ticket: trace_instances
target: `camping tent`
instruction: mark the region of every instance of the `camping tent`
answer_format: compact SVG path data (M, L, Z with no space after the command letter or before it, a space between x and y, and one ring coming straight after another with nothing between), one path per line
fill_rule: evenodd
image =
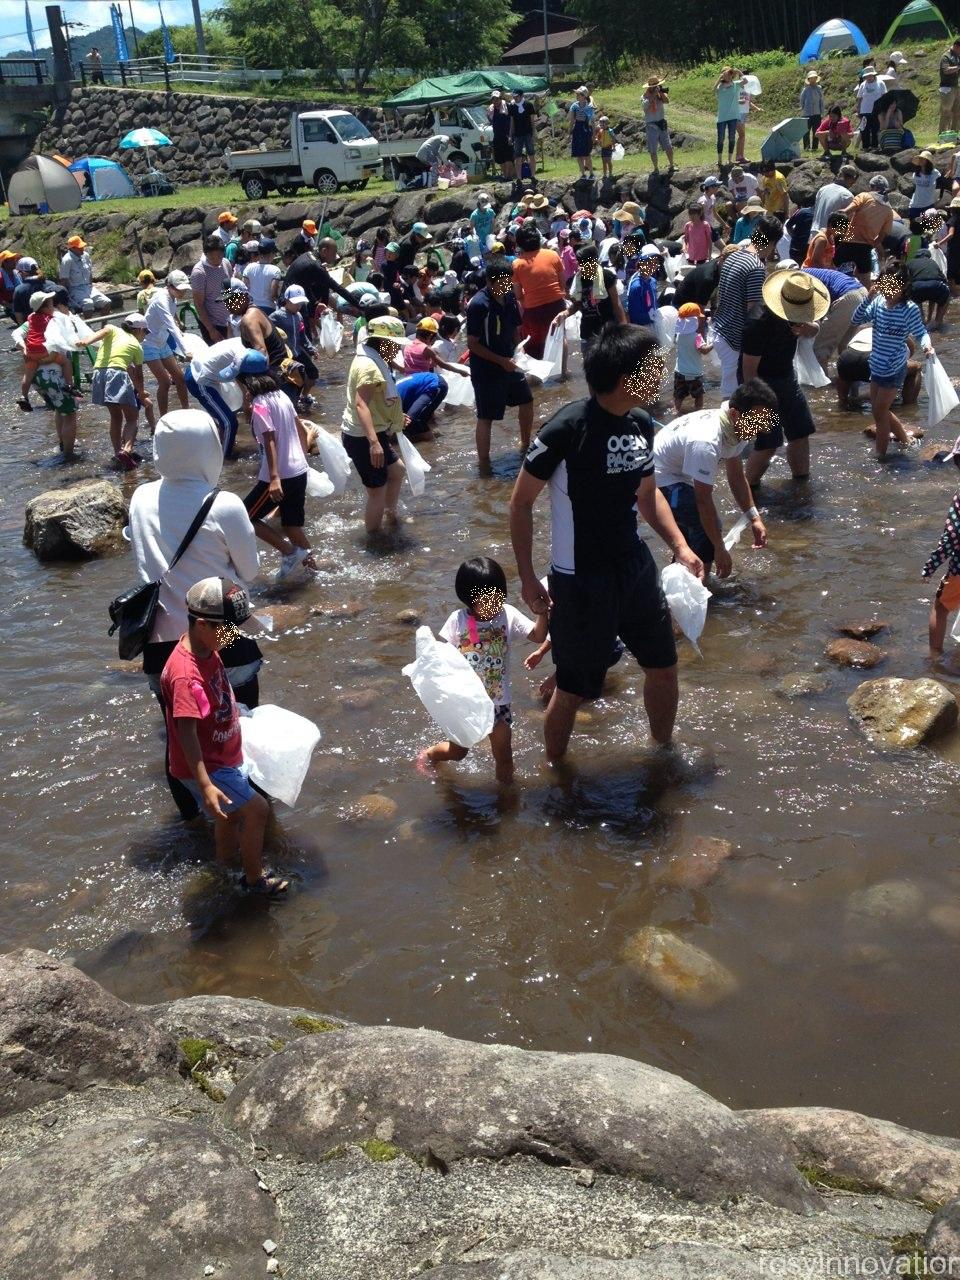
M421 110L428 107L455 103L464 105L487 101L495 88L509 91L518 90L532 94L546 92L547 82L539 77L527 77L501 71L480 70L474 72L424 79L383 103L384 108L402 111Z
M952 33L941 12L930 0L911 0L893 21L879 47L889 47L904 40L951 37Z
M8 186L8 201L11 214L34 212L46 213L63 212L79 207L81 200L81 193L78 184L66 167L51 158L41 155L31 155L24 160L11 177Z
M123 167L116 162L103 157L90 156L79 159L69 165L70 172L75 174L79 179L86 175L89 180L89 190L85 193L97 201L106 199L136 195L137 191L133 182Z
M811 33L800 52L798 61L802 64L816 60L833 51L856 52L862 55L870 52L870 45L858 27L848 19L831 19L821 24Z

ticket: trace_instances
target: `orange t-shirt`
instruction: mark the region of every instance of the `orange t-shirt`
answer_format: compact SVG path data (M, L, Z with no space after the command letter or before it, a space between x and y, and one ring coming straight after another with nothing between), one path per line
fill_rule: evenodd
M565 297L565 276L559 255L551 249L542 248L530 253L523 254L514 261L512 268L514 281L519 285L520 300L525 310L547 305Z
M878 200L871 192L864 192L854 197L849 207L851 211L849 215L850 239L855 242L870 244L890 234L894 219L894 212L891 206Z

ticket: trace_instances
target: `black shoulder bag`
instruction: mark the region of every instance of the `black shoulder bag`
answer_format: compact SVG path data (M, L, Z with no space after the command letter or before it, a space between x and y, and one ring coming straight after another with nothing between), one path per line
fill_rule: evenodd
M141 654L151 635L159 602L159 595L163 579L174 567L186 551L205 520L219 491L215 488L204 501L183 538L167 568L158 580L137 586L116 597L108 607L112 624L107 633L111 636L119 630L118 648L120 659L133 660Z

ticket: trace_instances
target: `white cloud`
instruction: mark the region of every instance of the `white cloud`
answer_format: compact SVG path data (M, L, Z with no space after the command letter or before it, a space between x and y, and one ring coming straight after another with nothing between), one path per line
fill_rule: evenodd
M61 0L61 9L66 20L70 22L83 23L91 31L110 25L110 4L101 0ZM157 3L146 0L133 0L132 8L135 26L141 31L148 31L161 26ZM194 21L191 0L164 0L163 7L164 18L168 26L189 24ZM31 6L31 16L37 48L50 48L51 42L46 21L45 6L37 0ZM29 47L25 34L0 35L0 52ZM22 32L26 24L22 9L16 18L6 17L0 26L0 32L4 29ZM121 0L123 19L129 42L130 6L126 0ZM205 12L218 6L215 0L200 0L201 11Z

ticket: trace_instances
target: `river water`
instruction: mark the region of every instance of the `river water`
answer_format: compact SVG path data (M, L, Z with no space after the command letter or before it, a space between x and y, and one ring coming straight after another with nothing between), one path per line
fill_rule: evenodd
M847 719L846 700L863 675L833 669L822 653L840 619L875 614L887 620L885 673L913 677L931 672L925 644L930 587L918 576L954 491L956 472L924 463L918 450L879 466L861 432L867 419L833 410L830 391L811 393L818 423L810 488L796 493L780 461L766 485L769 550L739 550L737 579L719 589L703 636L703 660L681 648L680 764L662 763L648 747L636 668L621 662L601 700L585 709L572 743L570 768L558 776L543 764L537 683L514 662L516 797L499 799L486 748L433 782L411 765L432 728L400 667L413 656L414 630L395 621L399 609L414 608L437 630L455 604L452 575L462 558L483 552L503 559L516 597L506 507L518 456L503 432L493 479L475 477L470 418L444 413L437 442L422 447L434 468L400 544L386 554L365 548L353 495L308 508L308 531L326 567L313 585L258 590L258 605L283 605L262 676L262 696L316 719L324 733L296 811L280 808L269 857L297 881L289 901L269 908L225 895L209 872L210 839L180 831L163 779L160 722L143 680L106 636L106 603L134 577L130 553L81 564L42 566L21 543L23 506L35 492L104 470L110 457L102 411L85 408L80 433L87 460L72 468L47 467L57 447L49 415L11 410L19 369L5 356L0 381L0 596L4 644L2 726L5 825L0 950L28 944L70 957L125 999L156 1001L205 992L227 993L530 1047L628 1054L679 1073L735 1106L814 1104L850 1107L942 1133L960 1132L960 1022L956 1019L960 808L960 741L906 756L877 754ZM735 994L708 1010L668 1003L620 959L625 940L647 923L670 928L726 965L739 981ZM712 885L696 891L665 888L657 879L673 855L696 834L733 840L738 850ZM825 695L785 703L773 690L784 675L823 668L831 679ZM852 894L894 880L897 910L879 921L847 910ZM317 420L339 422L347 361L328 367ZM577 356L572 386L540 394L537 421L582 389ZM242 494L255 471L251 456L227 465L223 482ZM382 817L356 819L352 806L371 793L381 798ZM958 344L946 333L937 343L951 368ZM958 425L945 422L928 439L951 442ZM545 501L536 518L542 552L548 521Z

